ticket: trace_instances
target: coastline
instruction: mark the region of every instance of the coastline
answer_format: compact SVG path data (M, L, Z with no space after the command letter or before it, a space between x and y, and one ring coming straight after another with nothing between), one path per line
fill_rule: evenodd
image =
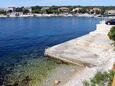
M112 67L115 60L114 58L115 52L113 50L113 46L111 45L112 41L107 37L107 34L109 30L112 26L110 26L103 24L98 24L96 30L91 32L88 34L84 36L68 41L58 45L56 45L52 47L45 50L45 55L50 57L53 58L59 59L67 62L75 64L84 65L86 68L82 71L81 71L79 75L78 75L77 71L76 74L64 85L62 86L83 86L83 83L81 83L85 80L88 80L93 77L97 72L98 71L106 71L111 70ZM90 73L91 72L93 73Z
M32 14L30 15L24 15L16 16L12 15L14 16L1 15L0 14L0 18L23 18L36 17L84 17L95 18L99 18L110 19L114 19L115 17L115 16L113 16L101 17L100 15L96 15L84 14L73 14L75 15L69 14Z
M15 60L14 60L14 57L16 59L20 58L20 57L23 57L20 59L20 61L23 61L24 58L24 63L25 65L22 64L22 66L20 68L16 68L17 71L19 69L19 73L18 74L16 74L18 76L18 74L20 74L23 77L21 80L23 80L24 76L26 77L27 75L30 75L30 78L32 78L32 80L36 80L37 77L38 76L39 79L43 74L46 75L46 71L42 71L45 72L45 74L44 73L41 74L38 71L45 68L44 67L40 67L41 69L39 69L39 66L40 66L38 63L39 63L39 61L33 59L33 58L39 58L39 56L38 56L39 52L41 53L41 50L40 50L41 48L39 48L39 46L44 46L44 44L45 44L46 47L48 47L46 46L46 43L47 43L48 45L52 43L53 40L54 42L53 42L54 44L52 46L55 45L58 42L58 40L61 40L60 38L62 38L63 41L65 40L65 41L73 38L76 37L75 35L71 37L73 37L68 39L69 34L71 36L71 33L68 34L67 32L71 32L72 31L72 32L76 30L71 30L71 28L70 29L69 28L66 28L64 29L64 33L66 32L67 34L64 34L64 35L59 34L57 35L58 32L57 31L59 29L59 27L55 28L54 31L56 31L56 34L53 35L54 36L54 38L52 39L52 35L50 35L51 36L51 38L48 37L49 40L48 41L46 40L47 38L46 36L49 36L47 34L43 36L46 37L46 38L44 38L42 40L39 41L39 37L37 36L37 37L35 37L36 42L38 40L38 42L36 43L36 47L33 48L32 46L31 50L29 50L30 48L26 49L26 52L25 49L24 50L21 48L21 52L18 52L15 50L16 51L16 54L14 53L12 55L10 55L8 57L11 57L11 58L9 58L9 61L14 62ZM28 23L27 24L30 24L28 27L27 26L25 23L21 22L21 26L25 26L23 30L21 30L21 33L25 32L25 31L28 31L28 29L25 28L31 27L32 28L32 30L30 30L28 33L34 33L32 32L34 29L37 29L33 27L33 28L32 28L32 26L34 26L36 25L39 26L38 21L40 21L41 22L41 20L40 20L41 18L39 19L39 18L23 18L21 20L25 21L25 20L31 20L34 21L34 22L32 22L33 25L31 26L31 24L30 21L27 21ZM9 26L13 23L13 25L17 26L16 25L18 25L17 22L20 21L20 18L18 19L18 18L5 18L5 19L1 19L1 21L3 21L3 22L0 23L3 24L3 26L5 26L6 27L6 24L8 26L8 32L9 32L9 30L11 30L13 28L11 27L11 29L9 29ZM75 19L75 21L83 20L84 21L84 19L86 20L86 23L87 23L87 19L94 21L94 24L91 24L93 28L94 27L95 23L99 22L99 19L94 19L94 18L78 18L76 17L74 18L74 17L69 17L69 18L67 18L68 21L70 21L71 19ZM60 19L64 21L64 19L66 19L66 17L57 17L57 18L54 17L54 18L48 18L46 17L46 18L42 18L42 19L45 19L48 20L48 22L45 23L49 23L49 21L52 21L52 19L55 21L56 21L56 19ZM52 32L52 31L50 31L50 29L47 31L47 30L45 31L45 29L44 28L46 28L47 29L48 28L48 25L50 26L52 23L50 23L50 24L46 25L47 27L42 28L40 27L40 29L38 29L38 32L35 30L35 33L33 34L35 36L36 34L39 34L40 29L48 33L48 31L50 32ZM13 33L14 31L17 31L18 30L19 33L19 29L18 28L20 28L19 26L14 28L13 32L11 31ZM53 23L53 25L55 25L55 23L57 24L59 22L59 24L63 25L63 22L61 23L58 21ZM35 41L33 41L33 40L29 41L29 39L24 39L24 40L28 40L29 42L26 43L28 43L31 42L33 44L33 42L35 43ZM28 59L32 60L32 65L31 62L28 63L27 61L28 61ZM67 27L71 26L70 22L67 23L66 25L69 25ZM48 66L48 67L45 67L46 68L46 70L49 69L49 67L50 65L45 65ZM19 78L16 79L15 78L11 80L14 80L15 81L16 80L17 81L19 80ZM7 29L5 30L5 28L4 27L0 27L3 28L3 32L5 30L5 33ZM76 22L75 22L75 25L73 25L73 23L71 22L73 26L76 28L75 26L76 26ZM54 41L56 39L55 37L59 37L59 39L57 39L57 41ZM85 32L78 32L78 33L82 33L85 34ZM12 19L16 21L8 21L8 20L12 20ZM28 35L28 34L24 34L24 38L25 38L25 35ZM61 76L63 78L63 76L61 76L61 74L59 74L58 76ZM19 65L20 65L19 61L16 62L16 63L19 63ZM3 20L5 20L6 22L5 24ZM62 31L61 27L60 27L60 31ZM16 33L15 37L17 36L17 33ZM6 38L7 36L3 34ZM66 37L63 38L64 35L65 35ZM40 45L38 45L38 42L40 43ZM52 64L51 66L54 66L54 64ZM15 38L16 39L16 41L19 39ZM21 43L24 41L20 40L21 41ZM10 41L7 43L10 44ZM35 23L35 21L37 21L37 23ZM32 35L32 39L34 38ZM40 40L42 37L40 36ZM86 32L88 31L89 32L89 30L87 30ZM88 28L90 25L88 25ZM13 58L13 61L12 61L12 58ZM44 25L44 23L42 23ZM16 30L15 28L17 28ZM44 34L43 32L42 34ZM43 53L45 52L43 51ZM42 57L40 57L41 59ZM45 57L43 57L44 59ZM52 81L54 83L54 81ZM78 25L81 26L81 25ZM92 29L89 29L92 30ZM81 35L78 35L81 36ZM21 38L22 38L22 35ZM5 40L5 39L2 39ZM46 43L43 43L46 42ZM13 47L10 47L13 48ZM44 50L43 48L42 49ZM7 58L8 61L8 58ZM38 64L38 67L37 64ZM27 64L27 67L26 67ZM63 19L63 18L65 18ZM9 19L7 20L7 19ZM49 20L49 19L51 19ZM95 21L95 20L97 20ZM19 23L20 24L20 22ZM7 23L9 23L7 24ZM67 29L65 30L65 29ZM66 31L68 31L66 32ZM21 44L21 45L23 45ZM26 45L26 46L28 46ZM62 68L62 69L64 69ZM50 73L52 73L50 72ZM6 73L6 74L8 74ZM70 76L70 77L72 77ZM38 81L39 82L39 80ZM69 20L68 19L69 19ZM82 22L81 22L82 23ZM86 25L87 26L87 25ZM14 27L14 26L13 26ZM1 30L2 30L2 29ZM94 30L94 29L93 29ZM23 31L23 32L22 32ZM27 32L26 32L27 33ZM41 33L40 33L41 34ZM52 33L51 33L52 34ZM77 33L76 33L77 34ZM2 36L1 36L2 37ZM14 36L13 37L14 37ZM10 37L9 38L10 38ZM67 37L67 38L66 38ZM37 38L37 39L36 38ZM44 40L45 39L45 40ZM12 41L12 40L11 41ZM7 42L7 41L6 41ZM42 41L42 42L41 42ZM49 42L50 41L50 42ZM60 42L61 43L61 42ZM59 44L59 43L58 43ZM43 44L43 45L42 45ZM2 46L2 45L1 45ZM19 45L18 45L19 46ZM39 51L39 52L38 52ZM27 59L26 58L27 58ZM26 59L26 60L25 59ZM39 59L38 60L39 60ZM36 61L37 61L37 62ZM44 63L44 62L43 63ZM36 63L36 64L35 63ZM46 63L45 63L46 64ZM14 64L15 65L15 64ZM34 65L35 64L35 65ZM35 65L36 65L36 66ZM68 66L67 66L68 67ZM25 67L25 68L24 67ZM65 67L64 67L65 68ZM27 68L27 69L26 69ZM24 70L23 69L24 69ZM22 72L21 71L22 71ZM24 72L23 72L24 71ZM57 71L58 72L58 71ZM33 72L33 73L32 72ZM36 72L36 73L35 72ZM14 73L13 73L14 74ZM30 73L31 73L31 74ZM32 77L31 76L32 76ZM34 78L35 77L35 78ZM15 80L14 79L15 79ZM57 80L58 80L58 79ZM31 86L31 85L30 86Z
M13 18L18 17L71 17L75 16L80 17L90 17L94 18L92 17L98 18L102 18L98 16L100 15L96 15L84 14L73 14L75 15L69 14L32 14L30 15L23 15L17 16L13 15L9 16L5 15L0 15L0 18L10 18L15 17Z

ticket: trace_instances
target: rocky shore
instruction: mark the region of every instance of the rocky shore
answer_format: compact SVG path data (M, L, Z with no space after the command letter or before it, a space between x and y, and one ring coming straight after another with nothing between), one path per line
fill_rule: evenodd
M115 51L113 50L113 46L111 45L112 41L108 38L107 34L109 30L112 26L110 25L102 24L98 24L95 31L91 32L88 34L79 38L74 39L58 45L54 46L50 48L46 49L45 54L45 55L50 57L53 58L59 59L64 61L67 62L83 66L86 67L80 73L76 72L76 74L65 84L62 86L83 86L83 83L81 83L85 80L89 80L92 77L98 72L96 71L107 71L111 69L113 65L115 56Z

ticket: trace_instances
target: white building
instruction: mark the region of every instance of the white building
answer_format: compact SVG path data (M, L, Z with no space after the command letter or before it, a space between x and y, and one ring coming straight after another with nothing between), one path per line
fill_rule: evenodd
M70 9L66 7L60 7L59 9L58 7L58 11L66 12L70 11Z
M11 12L13 13L8 13L7 16L10 17L16 17L23 16L23 12Z
M115 10L107 10L107 14L110 15L115 15Z
M5 9L4 10L8 12L9 11L10 11L14 12L16 8L14 7L9 7Z
M90 11L89 12L92 14L96 14L102 11L101 10L100 8L92 8L88 10Z
M76 8L75 8L71 11L76 12L77 12L83 8L78 7Z

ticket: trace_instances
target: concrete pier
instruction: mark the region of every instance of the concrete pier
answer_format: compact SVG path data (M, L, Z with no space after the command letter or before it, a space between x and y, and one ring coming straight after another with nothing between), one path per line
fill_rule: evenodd
M107 61L108 59L112 58L113 54L111 52L113 48L112 44L111 46L112 41L108 38L107 34L111 26L110 26L103 24L99 24L98 23L97 28L95 31L91 32L88 34L79 38L74 39L63 43L52 47L45 50L45 55L50 57L62 60L68 62L75 64L83 65L92 66L100 65Z
M61 44L56 45L45 50L45 55L50 57L53 58L59 59L64 61L67 62L79 65L86 66L86 67L78 76L77 72L74 78L73 78L64 85L62 86L82 86L82 81L85 80L86 80L94 76L97 71L106 71L112 68L113 63L114 61L115 55L115 51L113 49L114 47L112 45L113 41L110 40L107 35L108 32L112 26L110 25L102 24L98 24L95 31L91 32L88 34L78 38L65 42ZM91 72L93 73L88 73Z

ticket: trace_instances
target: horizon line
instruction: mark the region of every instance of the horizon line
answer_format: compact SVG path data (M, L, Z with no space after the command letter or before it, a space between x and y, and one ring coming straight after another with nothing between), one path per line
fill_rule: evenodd
M75 6L88 7L92 7L90 6L95 7L115 7L115 5L27 5L29 6L25 5L26 6L23 5L21 6L6 6L2 7L1 5L0 9L1 8L14 7L28 7L39 6L43 7L48 6Z

